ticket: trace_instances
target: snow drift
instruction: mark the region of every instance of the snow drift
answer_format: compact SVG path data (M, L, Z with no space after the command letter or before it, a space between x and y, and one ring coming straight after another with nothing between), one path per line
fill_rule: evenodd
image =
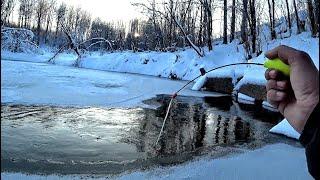
M1 49L3 50L7 50L11 52L15 52L19 53L23 52L28 53L40 53L40 51L37 45L33 42L34 36L33 32L31 30L20 28L10 28L4 27L6 28L1 28Z

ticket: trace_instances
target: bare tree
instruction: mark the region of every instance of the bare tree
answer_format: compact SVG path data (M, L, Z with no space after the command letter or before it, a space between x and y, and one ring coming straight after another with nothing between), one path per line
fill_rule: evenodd
M242 43L244 43L248 41L247 28L247 24L249 20L248 17L247 7L248 5L248 0L243 0L242 16L241 29L241 39Z
M91 24L91 18L90 14L85 11L81 11L80 14L80 18L79 22L77 26L77 37L80 42L87 38L89 31Z
M204 23L205 25L206 23L206 30L207 45L210 52L213 49L212 44L212 1L210 0L200 0L201 5L202 4L204 11L203 13L205 14Z
M1 26L3 26L5 24L9 24L9 17L13 14L13 10L16 3L15 0L1 0Z
M168 27L168 39L169 43L172 43L172 34L177 32L177 31L173 29L176 25L178 27L180 31L183 35L186 40L192 48L196 51L199 56L204 56L204 52L203 52L202 48L199 47L195 45L192 41L190 37L187 33L185 29L186 28L182 26L180 21L177 18L174 9L176 9L173 5L173 4L177 4L172 1L174 0L170 0L168 5L165 2L164 6L165 12L162 12L158 10L155 10L155 14L156 12L158 16L160 16L167 21L164 21L168 24L167 29ZM154 10L150 7L146 4L140 3L134 3L133 5L141 7L149 12Z
M45 0L38 0L37 3L36 12L37 28L37 43L39 46L40 42L41 25L42 24L48 10L50 8L47 1Z
M20 3L19 8L19 16L18 21L19 27L30 28L31 26L32 15L35 13L33 13L35 6L35 0L19 0Z
M292 29L291 20L290 13L288 0L285 0L286 4L287 13L288 25L289 31L291 35L291 27Z
M198 46L203 46L203 28L204 24L203 21L204 23L203 13L204 15L203 10L204 12L203 7L204 6L200 6L200 25L198 33Z
M250 12L251 25L250 25L252 44L252 53L256 53L256 42L257 38L256 25L256 11L255 0L249 0Z
M48 2L48 8L46 12L46 21L45 36L45 45L48 41L48 35L52 21L53 21L53 14L55 9L54 5L55 6L56 1L55 0L51 0L49 1Z
M318 30L318 34L319 32L319 14L320 16L319 11L320 1L318 0L314 0L315 8L315 14L316 22Z
M224 9L224 19L223 23L224 21L223 32L223 43L226 44L228 43L227 36L227 0L224 0L224 7L223 5Z
M93 46L96 44L104 42L108 44L113 51L111 42L103 38L92 38L79 43L76 43L74 39L72 38L71 34L62 23L61 25L62 31L63 31L67 38L67 43L60 48L54 55L54 56L49 59L48 62L50 63L54 63L54 60L58 54L59 54L65 50L70 49L74 51L77 55L77 58L74 64L72 64L76 67L78 67L80 66L81 58L83 57L81 52L80 47L83 46L89 42L91 42L92 43L85 47L86 50L88 50ZM97 41L94 40L99 40ZM94 42L91 41L96 41Z
M60 5L56 11L56 32L55 30L56 36L56 40L58 37L58 33L60 29L60 25L64 23L65 21L66 15L66 11L67 9L66 4L63 3L61 4Z
M317 33L317 27L314 15L314 10L312 2L312 0L307 0L307 6L308 10L309 18L311 29L312 36L314 36L315 37Z
M275 14L275 10L274 6L275 8L274 0L268 0L269 14L270 25L271 39L276 39L275 23L275 19L274 14Z
M236 9L235 4L236 0L232 0L232 10L231 23L231 27L230 38L230 42L232 42L234 40L235 36L235 28L236 14L235 15Z
M296 18L297 30L297 34L300 34L301 32L301 24L298 14L297 6L296 1L297 0L293 0L293 2L295 13Z
M73 29L75 22L75 11L73 6L69 6L68 10L67 11L67 15L66 24L65 28L66 27L68 31L73 34L73 30L75 29Z

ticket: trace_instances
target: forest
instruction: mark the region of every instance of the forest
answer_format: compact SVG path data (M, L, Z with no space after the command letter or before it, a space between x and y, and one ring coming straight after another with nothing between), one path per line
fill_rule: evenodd
M290 37L293 33L298 34L304 31L310 31L313 37L319 36L319 0L313 0L192 0L150 0L139 3L132 2L133 6L143 13L145 19L132 19L129 24L120 21L114 22L106 22L97 17L93 18L90 13L78 7L69 6L64 3L59 4L54 0L1 0L1 27L12 27L30 29L35 33L35 43L40 46L45 45L50 47L61 48L71 39L81 49L92 51L98 50L107 51L121 51L125 50L142 51L175 51L180 48L190 47L194 49L199 56L204 56L203 48L214 49L214 41L220 41L225 45L236 39L244 46L248 55L248 59L261 53L261 38L264 32L263 27L267 26L269 29L268 33L269 40ZM221 27L221 32L213 35L213 30L219 28ZM13 17L14 13L18 14L18 20L14 22ZM217 16L213 14L222 14Z

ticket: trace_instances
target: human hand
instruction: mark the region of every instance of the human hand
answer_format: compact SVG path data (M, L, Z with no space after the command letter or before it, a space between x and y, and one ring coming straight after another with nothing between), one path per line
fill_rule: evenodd
M285 78L281 72L275 70L269 69L265 72L265 77L268 81L266 86L267 92L267 99L269 103L277 108L285 117L288 121L297 131L301 133L307 120L319 101L319 72L308 54L306 53L287 46L281 45L269 51L265 54L267 58L272 59L278 58L290 66L290 78Z

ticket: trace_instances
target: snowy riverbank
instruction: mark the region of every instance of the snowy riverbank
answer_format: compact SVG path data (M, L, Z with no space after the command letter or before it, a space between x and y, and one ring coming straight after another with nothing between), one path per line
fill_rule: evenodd
M147 179L200 179L204 180L211 179L219 180L234 179L243 179L252 180L259 179L263 180L274 179L286 179L299 180L303 179L307 180L312 179L308 172L303 148L298 148L283 144L274 144L252 151L247 151L241 154L237 154L222 158L214 159L204 157L195 161L176 166L135 172L131 173L127 173L117 177L112 177L112 179L130 180ZM8 180L21 179L26 180L31 179L48 180L59 179L66 180L82 178L89 179L105 179L105 177L101 178L94 178L86 176L64 176L52 175L48 176L34 175L30 175L18 173L1 173L1 178Z
M214 46L214 50L209 52L205 49L206 57L200 57L191 49L187 49L183 51L172 52L140 52L134 53L130 51L109 53L102 54L97 52L88 53L81 59L80 67L84 68L108 71L122 72L149 75L168 78L177 78L183 80L190 80L199 75L199 69L203 68L207 70L223 65L232 63L245 62L245 52L242 45L236 40L227 45L221 44ZM318 68L319 66L319 38L312 38L309 32L305 32L298 35L283 39L278 39L262 43L262 49L263 53L250 61L263 63L265 59L264 52L273 48L279 45L287 45L307 52L311 57ZM263 67L251 66L233 66L208 73L206 77L226 77L237 78L243 75L243 77L234 89L238 89L243 84L250 82L257 84L265 84L264 73L265 69ZM54 52L45 51L41 54L35 54L13 53L6 51L1 51L1 59L5 59L21 61L46 62L53 56ZM62 53L55 58L54 63L58 65L72 66L77 58L75 54L66 53Z

